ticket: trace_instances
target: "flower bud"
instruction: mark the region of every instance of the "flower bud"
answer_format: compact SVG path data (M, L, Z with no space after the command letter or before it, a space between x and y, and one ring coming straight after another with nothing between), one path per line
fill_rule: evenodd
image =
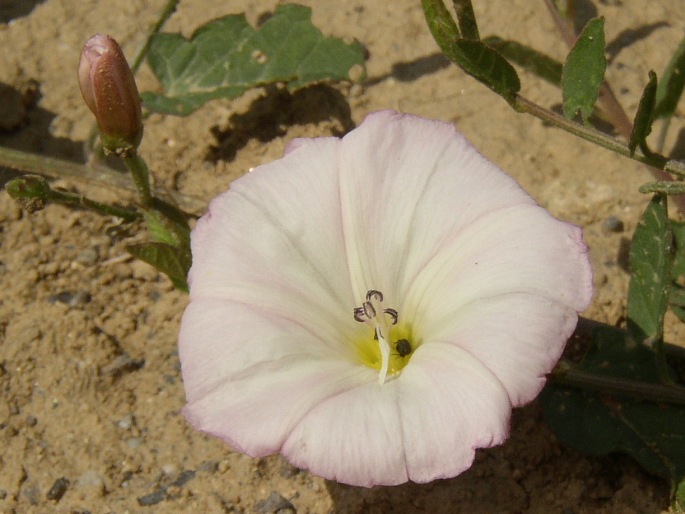
M94 35L84 44L79 63L78 76L80 89L85 102L96 117L101 140L105 149L118 154L125 154L137 148L142 137L142 115L140 99L132 72L118 43L110 36Z

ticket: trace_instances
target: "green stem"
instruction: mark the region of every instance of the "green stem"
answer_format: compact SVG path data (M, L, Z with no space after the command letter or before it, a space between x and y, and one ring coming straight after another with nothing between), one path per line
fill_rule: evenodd
M137 72L143 61L147 53L152 38L158 33L169 18L175 11L180 0L168 0L161 12L156 22L152 26L149 31L144 42L137 51L133 59L131 67L134 74Z
M617 330L616 326L579 316L577 325L575 330L574 335L583 339L590 339L592 336L594 331L598 329L612 329ZM681 359L685 359L685 347L672 344L667 342L663 342L663 347L666 354Z
M52 202L83 207L103 215L119 217L127 222L132 222L143 217L141 214L134 210L107 204L88 199L85 196L69 192L61 191L51 190L48 196L47 200Z
M534 103L518 94L514 99L514 108L519 112L524 112L532 115L552 125L593 143L619 154L650 166L663 174L663 172L685 177L685 164L675 160L669 159L659 154L646 155L636 152L632 157L628 145L617 140L590 126L579 124Z
M24 152L0 146L0 167L5 167L27 173L31 173L51 177L59 177L101 187L106 187L125 190L134 190L133 184L127 175L103 166L88 166L70 161L61 160L41 155ZM183 195L174 192L169 194L175 203L182 207L185 211L200 215L206 208L206 201L192 196Z
M635 397L641 399L659 402L665 402L685 405L685 387L672 385L649 383L596 374L577 370L567 363L561 362L553 371L549 378L551 383L594 391L604 392L610 394Z
M657 142L656 146L657 152L662 152L665 145L665 141L668 131L672 117L668 116L662 122Z
M150 206L152 202L152 197L150 187L149 171L145 161L135 152L130 155L123 157L123 161L131 172L133 180L137 189L141 204L146 207Z
M667 383L650 383L596 374L578 370L571 364L561 361L552 372L549 378L552 382L568 386L620 395L627 395L652 401L676 403L685 405L685 387L676 385L669 379ZM616 327L598 321L580 317L574 335L583 339L590 339L597 329L612 329L616 331ZM661 341L661 350L665 354L676 358L685 359L685 348Z

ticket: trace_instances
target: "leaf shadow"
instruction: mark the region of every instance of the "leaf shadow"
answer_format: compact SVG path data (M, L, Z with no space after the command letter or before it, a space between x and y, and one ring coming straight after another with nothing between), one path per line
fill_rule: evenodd
M210 129L216 143L209 146L205 159L212 162L233 160L238 152L247 145L250 140L255 139L263 143L267 143L274 139L285 135L290 126L313 124L332 119L337 121L341 128L340 133L333 133L340 137L355 127L351 115L351 110L344 95L336 89L326 84L318 84L291 92L282 87L272 86L266 88L267 94L253 101L246 113L230 115L226 129L215 126Z
M638 41L646 38L657 29L669 26L667 22L662 21L634 28L625 29L606 45L605 50L608 63L612 63L620 51ZM598 10L591 0L575 0L574 5L574 19L573 21L575 34L579 34L588 21L598 16ZM606 5L615 5L617 0L600 0L600 3Z
M28 15L39 4L43 3L46 0L15 0L17 1L0 2L0 23L8 23L13 20Z
M0 82L0 146L16 150L82 163L84 159L82 143L76 142L66 138L56 137L51 133L50 127L57 115L52 112L37 106L41 96L38 84L33 81L29 81L19 88ZM0 186L4 187L6 182L23 173L4 167L0 167Z
M613 41L609 42L606 46L605 51L607 56L607 60L610 65L621 51L636 42L647 38L656 30L670 25L663 21L641 26L634 29L625 29L615 37Z
M390 72L367 80L365 84L371 86L392 78L400 82L411 82L424 76L432 74L444 68L448 67L453 63L443 54L440 52L418 58L411 61L404 61L393 64Z

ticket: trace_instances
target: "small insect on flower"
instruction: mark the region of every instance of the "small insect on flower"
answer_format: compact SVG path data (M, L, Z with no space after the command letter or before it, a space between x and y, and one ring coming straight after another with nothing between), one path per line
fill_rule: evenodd
M395 344L395 348L397 353L400 357L404 357L410 354L412 351L411 345L407 339L399 339Z

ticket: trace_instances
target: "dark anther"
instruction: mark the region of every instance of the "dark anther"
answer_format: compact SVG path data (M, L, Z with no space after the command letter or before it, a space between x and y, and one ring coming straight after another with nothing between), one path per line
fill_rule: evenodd
M398 314L396 310L391 308L389 308L384 310L384 313L388 315L392 318L392 325L396 324L398 320Z
M367 293L366 297L367 301L371 301L371 299L375 296L379 302L383 302L383 295L380 291L374 290L369 290Z
M395 348L400 357L404 357L410 354L412 350L411 346L407 339L399 339L395 344Z
M362 307L365 314L369 319L376 317L376 313L375 309L369 301L365 302Z
M355 308L354 309L354 319L359 322L363 322L362 323L366 321L366 316L363 307L357 307Z

